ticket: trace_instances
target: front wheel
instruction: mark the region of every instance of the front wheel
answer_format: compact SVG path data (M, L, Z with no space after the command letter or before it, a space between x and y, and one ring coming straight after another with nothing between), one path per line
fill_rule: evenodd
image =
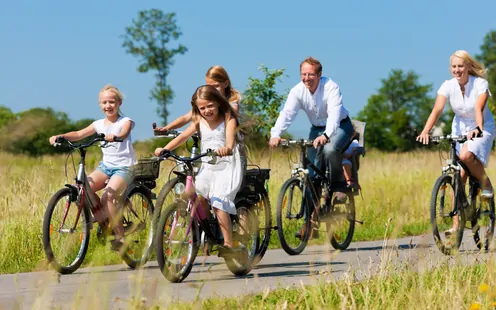
M46 209L43 224L43 240L44 250L48 261L56 271L62 274L68 274L72 273L78 269L84 260L88 248L90 237L90 217L89 210L84 207L79 208L76 204L76 197L69 188L63 188L56 193L50 200Z
M307 215L308 211L308 198L307 200L307 204L305 204L302 186L302 181L298 178L290 178L282 186L278 197L276 209L276 216L278 236L282 247L288 255L299 255L304 249L308 241L310 234L310 216Z
M154 226L152 221L154 210L154 206L148 191L140 187L136 187L127 195L125 204L123 210L122 221L124 229L126 244L126 250L121 254L122 258L130 268L138 268L144 265L149 259L151 255L154 235Z
M198 224L188 211L187 204L181 201L177 201L165 208L159 218L155 236L155 245L157 260L159 266L162 273L170 282L177 283L185 279L189 274L192 268L199 249L199 242L197 229Z
M443 175L438 178L433 188L431 199L430 213L431 217L431 223L433 231L433 235L436 245L443 254L448 255L454 254L459 249L463 235L465 224L465 214L459 207L453 182L453 177L450 175Z

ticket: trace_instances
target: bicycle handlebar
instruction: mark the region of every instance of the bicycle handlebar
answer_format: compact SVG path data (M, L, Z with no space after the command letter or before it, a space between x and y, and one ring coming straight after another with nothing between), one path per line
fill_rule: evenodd
M76 149L86 148L90 147L97 142L109 142L105 140L105 134L101 133L102 134L98 134L96 138L89 142L84 144L76 144L62 136L58 136L55 141L54 146L58 146L64 142L68 142L67 143L71 148ZM123 138L114 138L114 142L123 142Z
M179 156L167 150L163 150L160 155L160 156L156 157L160 160L164 160L170 157L183 162L186 163L190 163L196 161L201 158L203 157L210 156L217 156L217 154L214 150L210 149L207 149L207 151L192 158Z
M449 135L433 136L430 137L430 141L435 142L433 143L438 143L443 140L447 140L452 142L456 142L463 143L467 141L468 140L466 135L451 135L447 134ZM482 137L483 133L479 126L477 126L476 129L478 132L476 136L477 137Z
M309 147L313 146L313 140L299 139L297 140L281 140L280 145L280 146L284 147L288 147L292 145L302 146Z

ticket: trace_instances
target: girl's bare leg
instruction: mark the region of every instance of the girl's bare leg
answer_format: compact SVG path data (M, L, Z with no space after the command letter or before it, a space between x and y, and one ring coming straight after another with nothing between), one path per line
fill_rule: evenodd
M220 210L216 208L213 208L215 213L222 233L224 237L224 246L232 248L233 247L232 236L232 224L230 216L227 212Z

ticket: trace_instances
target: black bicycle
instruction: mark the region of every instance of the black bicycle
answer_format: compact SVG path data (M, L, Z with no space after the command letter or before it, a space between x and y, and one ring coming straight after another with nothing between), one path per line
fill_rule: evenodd
M430 206L430 213L434 239L439 250L446 255L450 255L456 252L460 246L465 228L470 229L473 235L473 239L479 249L489 250L494 235L495 213L495 209L494 198L487 199L481 197L481 183L471 175L469 170L460 160L456 152L456 144L467 142L467 136L460 136L444 135L442 136L433 136L429 139L435 143L439 143L444 140L450 142L450 148L449 157L446 161L446 165L442 169L442 174L435 183L432 192ZM462 180L461 173L462 168L468 177L468 192L465 191L465 185ZM465 225L468 221L469 225Z
M259 241L257 251L257 261L261 260L267 250L269 245L271 232L276 227L272 227L272 216L267 184L270 177L270 169L264 169L254 165L249 165L250 169L246 170L242 186L237 195L235 201L236 205L240 200L246 200L254 207L252 211L258 218ZM186 186L186 165L180 161L176 161L176 166L169 172L169 181L160 189L155 206L156 212L156 221L160 215L164 207L170 205L175 201ZM200 137L195 133L191 138L192 144L186 146L190 154L189 157L193 158L199 155L200 145ZM156 125L154 122L153 127L155 136L174 138L178 136L181 132L173 130L162 132L156 131ZM204 254L209 255L211 251L211 247L208 244L206 235L203 231L200 239ZM194 174L198 173L201 163L197 162L193 162L192 167ZM173 178L171 173L175 173Z
M104 134L100 134L94 139L87 143L76 144L62 137L56 138L56 145L67 144L70 148L71 152L78 151L80 155L80 162L78 166L77 175L74 184L67 184L51 197L46 209L43 224L43 243L46 256L49 262L59 273L66 274L72 273L78 269L84 260L88 248L90 237L90 231L93 226L91 215L101 211L101 206L97 195L91 191L85 169L86 149L99 142L103 143L102 148L107 145ZM126 249L120 252L122 258L130 268L140 267L148 261L152 252L152 245L154 234L154 230L151 222L154 208L149 189L145 189L145 185L150 183L145 180L141 181L138 180L128 187L125 197L122 210L122 222L124 227ZM103 244L106 240L105 235L112 234L108 221L99 226L98 238ZM115 143L123 141L115 138Z
M356 222L362 223L355 219L355 205L354 198L359 192L349 188L342 188L338 190L347 194L345 199L338 199L335 188L331 187L331 181L328 176L314 165L307 157L306 151L308 147L313 147L313 140L281 140L282 147L296 146L300 148L300 159L292 171L291 176L281 187L276 206L277 230L282 248L290 255L300 254L305 248L311 234L311 222L318 231L321 222L326 222L327 233L334 248L344 250L350 245L353 237ZM314 170L321 180L318 185L310 176L309 167ZM321 195L324 199L321 205ZM355 156L359 155L358 151Z

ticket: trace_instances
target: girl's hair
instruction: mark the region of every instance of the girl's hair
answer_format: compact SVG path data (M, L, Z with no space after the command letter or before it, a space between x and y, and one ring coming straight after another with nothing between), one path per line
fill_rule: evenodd
M229 76L227 72L221 65L216 65L209 68L206 74L206 77L211 79L219 83L227 83L227 87L225 88L226 96L229 102L233 102L238 103L241 99L241 95L237 90L232 87L231 82Z
M484 65L479 62L470 56L470 55L467 51L463 50L457 50L457 51L453 53L450 57L450 62L453 57L457 57L462 59L463 60L465 64L469 64L469 69L468 71L470 75L480 77L486 79L487 77L487 70L484 66Z
M103 92L107 91L112 92L116 97L120 104L122 104L124 97L123 95L118 88L110 84L106 84L101 90L99 93L99 97ZM118 114L122 116L123 114L121 109L119 105Z
M217 103L219 106L219 115L224 118L226 124L232 118L234 118L239 128L239 118L238 114L234 111L232 107L226 98L214 87L210 85L203 85L198 87L194 93L191 100L192 110L192 120L195 124L198 133L199 131L199 125L201 114L195 102L199 99L205 100Z

